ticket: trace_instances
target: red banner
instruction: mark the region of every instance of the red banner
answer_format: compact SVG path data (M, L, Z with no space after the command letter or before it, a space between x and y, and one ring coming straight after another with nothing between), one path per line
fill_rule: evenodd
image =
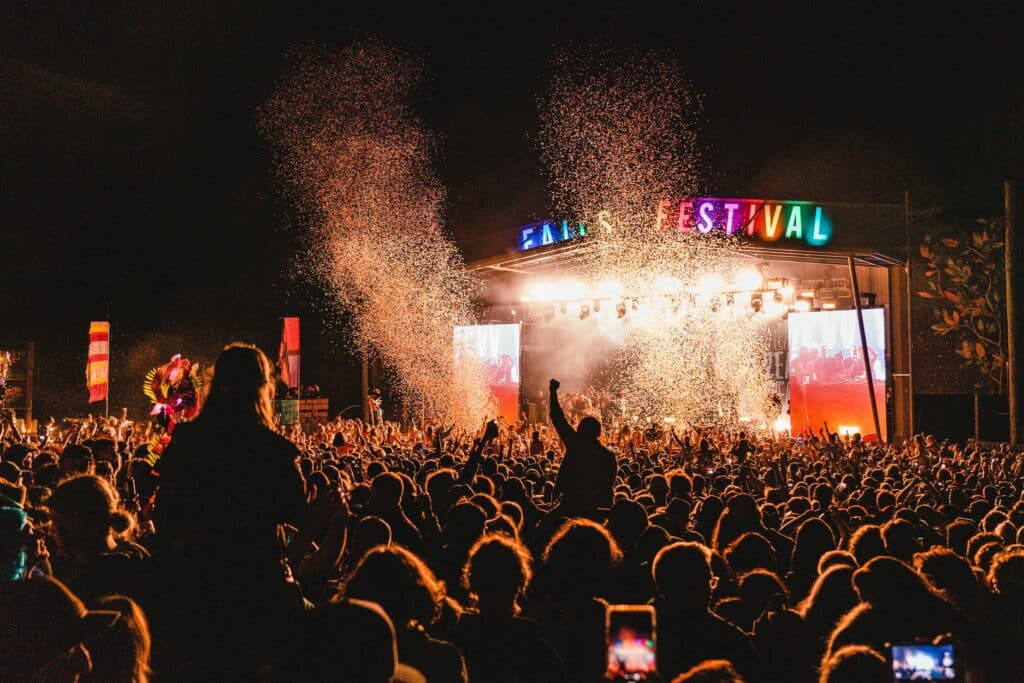
M296 317L285 317L283 321L282 337L279 350L279 356L277 364L282 382L290 388L298 388L300 384L300 319Z
M105 400L107 397L109 377L109 347L110 325L108 321L90 322L88 357L86 372L90 403Z

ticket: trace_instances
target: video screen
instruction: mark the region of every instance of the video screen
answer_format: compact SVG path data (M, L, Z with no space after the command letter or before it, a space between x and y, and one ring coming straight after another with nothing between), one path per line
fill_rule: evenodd
M884 309L872 308L862 310L867 340L867 352L882 435L875 435L867 377L856 311L846 310L811 312L791 312L788 317L790 419L792 434L798 434L809 428L815 435L827 420L830 431L843 435L859 433L866 442L886 438L886 333Z
M499 413L507 422L514 423L518 421L519 413L519 395L521 379L520 362L520 324L491 324L487 325L459 326L454 328L455 363L459 365L461 353L466 352L483 361L488 375L488 385L497 402Z
M893 645L891 649L891 656L893 672L893 680L920 681L947 681L956 680L957 675L955 670L954 647L950 644L942 645Z
M653 609L617 609L613 606L609 608L607 618L608 665L607 678L614 681L647 681L657 671L656 660Z

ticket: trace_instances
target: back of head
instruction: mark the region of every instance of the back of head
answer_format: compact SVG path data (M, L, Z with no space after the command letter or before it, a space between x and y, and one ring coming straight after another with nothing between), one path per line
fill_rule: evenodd
M273 367L263 352L253 345L234 343L223 349L215 364L213 377L201 413L202 421L224 423L235 425L260 425L273 428L273 400L274 394Z
M853 576L854 586L861 600L874 606L892 609L911 610L927 607L938 598L921 576L905 563L892 557L876 557L856 571Z
M543 554L543 573L546 587L561 594L572 593L595 595L601 587L602 582L609 577L612 567L621 557L618 545L604 527L585 519L574 519L565 523L552 538Z
M740 676L728 660L707 660L697 665L673 679L672 683L745 683L745 679Z
M890 683L893 678L885 657L868 647L860 645L850 645L840 649L822 666L819 683Z
M367 601L346 599L327 603L306 614L292 633L292 640L283 651L285 660L279 664L280 670L275 678L279 680L294 680L295 672L302 671L302 680L325 683L341 679L374 683L388 683L395 674L398 664L397 648L394 628L389 618L379 605Z
M711 554L709 549L700 543L690 542L676 542L661 549L655 557L652 567L653 576L659 593L671 602L692 601L694 605L706 607L710 595L711 565Z
M588 416L581 419L578 425L577 430L578 434L585 439L596 440L600 437L601 429L601 424L595 417Z
M88 645L93 669L82 681L112 682L127 681L134 683L147 683L150 672L150 662L151 640L148 622L140 606L129 598L121 596L110 596L99 599L98 605L101 609L119 612L120 617L108 631Z
M118 494L107 480L93 475L82 475L66 480L57 487L47 501L64 541L72 541L83 535L105 534L111 531L121 533L130 529L133 523L132 516L118 508Z
M464 584L469 591L476 595L482 609L515 610L515 601L528 585L532 575L530 554L523 544L512 538L497 534L489 534L478 541L471 550L464 571Z
M346 597L375 602L382 606L397 628L403 628L413 622L428 626L438 616L444 595L443 587L423 561L411 552L399 546L379 546L366 553L359 563L343 590Z

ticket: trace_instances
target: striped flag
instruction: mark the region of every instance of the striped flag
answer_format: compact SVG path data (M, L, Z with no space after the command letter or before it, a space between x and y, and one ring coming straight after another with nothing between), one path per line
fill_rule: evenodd
M108 392L108 369L110 326L109 321L90 322L88 360L86 372L90 403L105 400Z
M298 388L300 381L300 319L296 317L285 317L284 321L281 341L279 350L278 367L282 382L290 388Z

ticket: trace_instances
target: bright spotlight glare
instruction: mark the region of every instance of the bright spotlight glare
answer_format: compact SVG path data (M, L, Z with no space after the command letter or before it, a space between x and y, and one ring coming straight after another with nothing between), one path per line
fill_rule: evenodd
M775 302L774 300L763 302L763 309L765 314L769 316L780 316L787 311L787 307L783 304Z
M544 302L548 301L555 297L557 293L554 286L551 283L541 281L530 284L528 298L535 301Z
M701 277L698 281L697 285L699 294L704 297L710 297L722 290L724 286L724 278L719 274L709 274Z
M568 300L579 300L587 298L587 289L583 282L575 280L567 280L562 283L561 288L561 298Z
M672 294L678 292L682 289L683 285L682 281L677 277L663 275L657 278L655 285L656 290L665 294Z
M783 297L790 298L794 295L795 289L791 286L784 286L779 290Z
M799 312L806 312L810 310L810 302L802 299L797 301L793 305L793 310Z
M602 298L615 299L621 298L624 291L624 288L621 282L617 280L607 280L600 283L597 288L597 296Z
M756 290L761 288L763 284L762 276L755 269L742 269L737 275L736 282L736 288L739 290Z

